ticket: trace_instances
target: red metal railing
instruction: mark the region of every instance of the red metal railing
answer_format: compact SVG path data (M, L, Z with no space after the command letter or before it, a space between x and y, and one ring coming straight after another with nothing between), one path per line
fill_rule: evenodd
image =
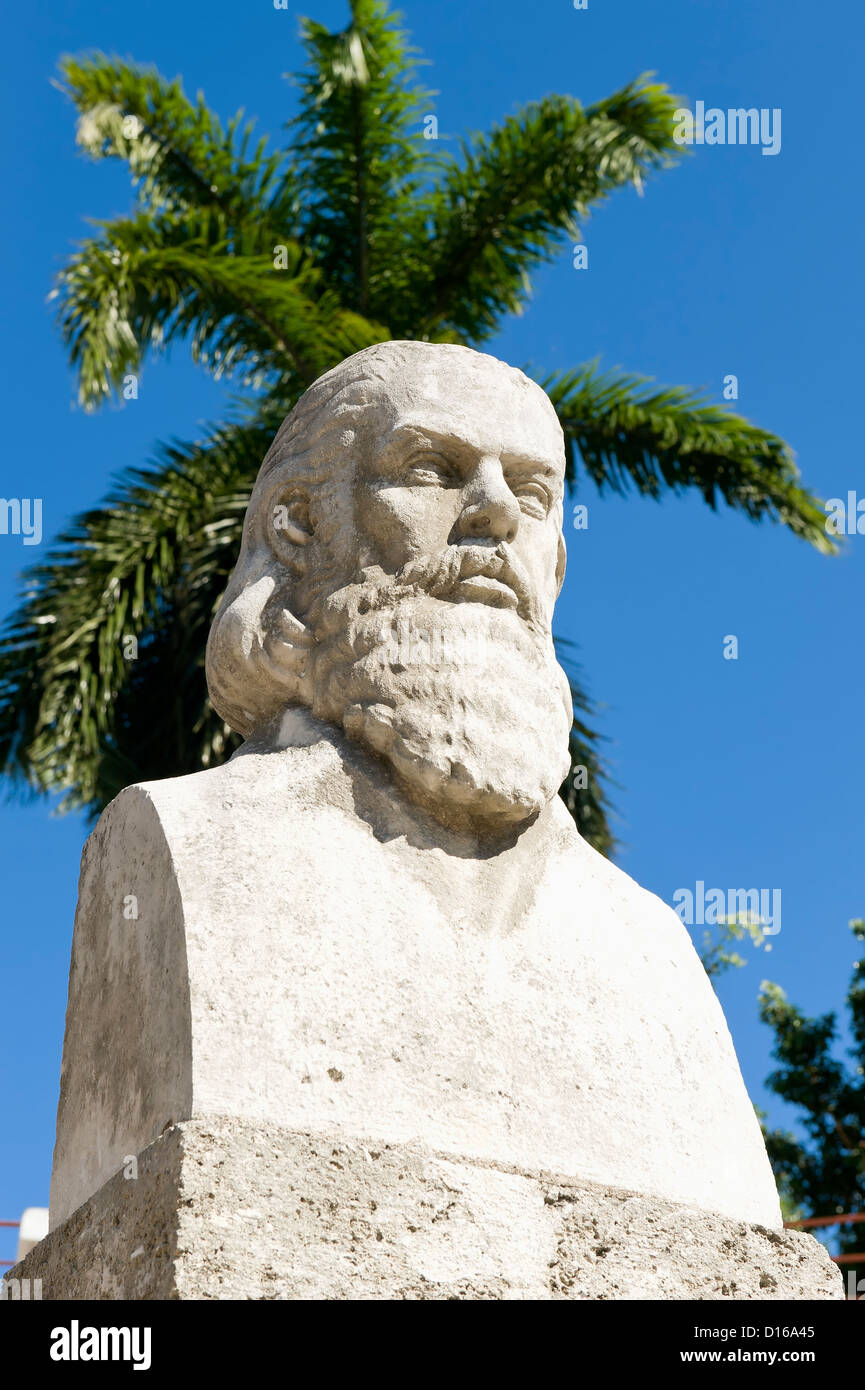
M824 1227L843 1224L850 1224L865 1221L865 1212L833 1216L804 1218L800 1220L783 1222L786 1229L801 1229L817 1227ZM833 1255L829 1257L836 1263L865 1263L865 1252L842 1255Z

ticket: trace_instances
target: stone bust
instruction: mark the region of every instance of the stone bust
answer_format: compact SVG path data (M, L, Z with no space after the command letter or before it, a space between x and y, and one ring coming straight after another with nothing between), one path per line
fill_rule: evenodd
M363 350L314 383L287 418L263 461L247 512L239 561L213 624L206 661L214 707L246 740L228 764L189 776L126 788L104 813L83 854L50 1206L55 1227L135 1154L176 1125L219 1116L236 1126L276 1126L286 1151L300 1134L401 1147L506 1175L554 1174L619 1193L638 1193L777 1228L781 1219L770 1167L719 1004L678 915L583 842L557 793L568 767L569 687L554 655L550 620L564 574L562 430L542 389L502 362L463 347L392 341Z
M262 465L247 512L240 558L207 644L207 673L212 702L230 725L258 747L289 742L297 707L342 728L352 741L386 763L402 791L448 827L483 835L506 832L537 815L557 791L568 771L568 736L572 717L569 686L553 652L551 618L566 566L561 516L566 452L560 424L545 393L519 371L465 347L402 341L365 349L318 380L286 419Z

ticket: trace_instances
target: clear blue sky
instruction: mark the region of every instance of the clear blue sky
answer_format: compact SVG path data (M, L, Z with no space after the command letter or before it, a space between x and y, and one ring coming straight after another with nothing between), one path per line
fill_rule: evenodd
M485 127L546 92L568 92L590 102L655 69L672 89L709 106L782 108L781 154L764 158L756 147L708 147L653 181L642 198L623 191L593 216L585 236L590 269L574 270L568 248L540 275L529 312L511 322L491 349L508 360L553 369L600 355L604 364L703 387L720 400L724 375L740 378L739 409L787 438L806 479L823 497L865 492L861 461L862 179L851 154L861 109L862 6L847 0L592 0L586 13L561 0L406 3L408 28L430 62L442 137ZM783 928L768 956L723 979L719 987L752 1098L781 1120L785 1109L765 1093L769 1032L757 1020L756 993L764 974L812 1012L839 1006L855 952L846 921L865 912L862 775L865 535L831 561L778 529L714 514L695 499L598 501L589 490L590 529L572 535L557 631L579 643L619 787L621 864L633 876L670 902L677 887L781 887ZM8 196L1 232L6 273L3 495L45 499L43 551L0 535L0 611L13 606L19 569L44 553L44 545L77 512L101 499L113 472L147 459L156 439L197 433L201 421L220 416L225 393L190 365L182 350L147 366L139 399L91 417L74 408L75 387L45 303L54 271L86 230L84 219L123 213L131 201L120 166L90 164L75 153L73 112L49 83L60 53L99 47L178 73L225 116L242 105L278 140L293 91L281 75L300 66L296 13L275 11L270 0L146 5L56 2L7 12L3 104L3 186ZM55 819L45 803L0 805L3 930L0 942L0 1219L47 1202L79 851L87 828L79 817ZM331 26L343 24L343 0L318 0L309 12ZM740 638L738 662L723 661L722 637ZM0 1258L12 1258L11 1234L0 1232Z

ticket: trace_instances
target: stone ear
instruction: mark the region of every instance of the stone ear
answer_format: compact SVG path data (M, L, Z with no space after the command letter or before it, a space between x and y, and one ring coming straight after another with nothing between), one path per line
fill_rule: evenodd
M558 549L556 571L556 595L557 599L561 590L564 580L566 568L567 556L566 547L563 533L560 531L558 542Z
M292 483L284 484L275 489L263 511L263 522L267 540L280 562L297 575L305 569L302 551L314 538L314 526L310 518L309 495L306 490Z

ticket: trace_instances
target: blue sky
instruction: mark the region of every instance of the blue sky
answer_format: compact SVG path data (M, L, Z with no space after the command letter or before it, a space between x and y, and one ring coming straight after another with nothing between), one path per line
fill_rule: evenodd
M791 441L806 482L824 498L864 490L859 417L862 303L861 179L849 159L849 132L860 110L862 10L850 0L815 6L802 0L762 0L758 6L712 0L593 0L583 13L564 0L527 7L512 0L408 2L405 21L429 61L442 138L485 127L526 101L556 91L595 101L648 69L688 99L719 107L782 108L782 149L774 158L753 147L709 146L652 180L642 198L623 191L596 212L585 230L590 269L575 272L569 246L539 275L531 306L490 345L506 360L551 370L594 358L670 383L691 383L720 401L725 374L739 377L739 410ZM763 1090L772 1039L755 1014L758 985L768 975L811 1013L840 1006L855 952L847 921L865 913L861 771L865 757L863 595L865 536L850 538L841 557L827 560L779 529L708 509L696 499L598 499L588 486L589 530L569 533L569 572L557 616L558 633L577 641L616 779L622 868L667 900L692 885L781 888L784 918L770 954L723 978L719 987L751 1096L781 1122L786 1109ZM50 6L9 11L2 86L3 184L10 196L0 231L7 270L1 495L43 498L43 547L0 535L0 612L12 608L18 576L74 513L98 502L116 470L145 461L159 438L190 435L221 413L227 392L192 367L181 349L144 370L139 399L88 417L74 406L75 388L46 303L53 274L86 230L85 217L112 217L130 206L129 185L120 166L90 164L75 152L73 111L49 83L60 53L99 47L154 64L228 116L242 105L277 142L294 105L283 74L300 66L296 13L274 10L272 2L122 5L58 0ZM80 817L58 818L45 802L0 804L0 1013L5 1043L0 1064L0 1219L47 1201L79 855L87 827ZM320 0L306 11L333 27L345 22L345 4ZM726 634L739 636L739 660L721 658ZM0 1231L0 1259L14 1256L13 1234Z

